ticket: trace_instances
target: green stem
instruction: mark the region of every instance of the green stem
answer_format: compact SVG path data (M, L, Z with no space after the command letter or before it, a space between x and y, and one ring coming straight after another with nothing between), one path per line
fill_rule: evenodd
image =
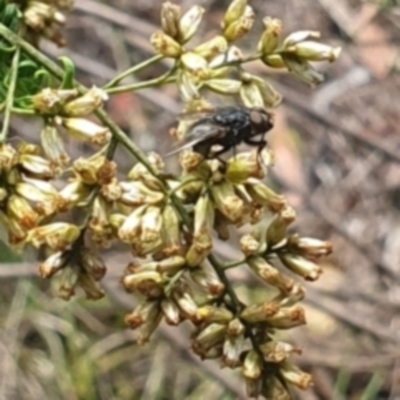
M161 60L165 57L164 56L160 54L158 54L154 56L138 64L137 64L123 72L115 77L108 83L104 86L104 89L108 89L113 87L117 84L122 80L128 76L136 73L147 67L152 65Z
M147 81L143 81L123 86L113 87L109 88L105 88L105 91L110 95L122 93L131 92L146 88L159 86L166 83L170 83L175 81L176 77L171 75L176 69L172 68L164 74L156 78Z
M13 107L14 97L18 73L20 54L20 47L17 45L12 61L10 75L10 80L6 98L5 103L4 117L3 122L3 126L2 130L0 134L0 143L3 144L7 137L11 120L12 111Z

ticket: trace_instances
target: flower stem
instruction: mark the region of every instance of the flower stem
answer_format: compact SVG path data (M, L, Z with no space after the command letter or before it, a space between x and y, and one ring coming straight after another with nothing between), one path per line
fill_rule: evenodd
M20 47L16 44L16 49L12 61L10 73L10 80L6 98L5 103L4 115L3 124L2 130L0 134L0 143L2 144L6 140L9 130L10 125L13 106L16 84L18 76L18 72L20 55Z
M108 83L104 86L104 89L108 89L113 87L115 86L122 80L128 76L136 73L150 66L163 59L163 55L159 54L156 55L142 62L131 67L115 77Z

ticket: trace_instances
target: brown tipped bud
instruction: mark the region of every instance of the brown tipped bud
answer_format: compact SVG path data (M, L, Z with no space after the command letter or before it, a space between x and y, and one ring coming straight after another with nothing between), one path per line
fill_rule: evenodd
M57 296L65 300L69 300L75 293L75 289L78 282L79 276L80 275L79 270L76 266L68 265L61 270L58 284L55 290Z
M198 86L194 76L190 72L185 70L186 69L181 69L177 75L177 83L179 90L180 96L183 102L191 104L191 103L196 101L196 100L200 99L200 95ZM174 134L177 139L180 139L185 135L179 130L183 127L188 128L189 124L183 122L179 124L178 128Z
M84 291L87 299L92 300L96 300L100 299L105 296L104 295L104 291L99 287L94 278L90 275L86 273L80 273L78 281L78 283Z
M108 129L93 122L86 119L80 118L62 118L61 123L73 137L84 142L88 142L94 145L101 146L107 144L111 137L111 135Z
M272 315L263 320L273 327L279 329L289 329L306 324L305 315L304 309L300 306L296 306L291 308L282 308Z
M255 257L250 257L247 262L253 272L261 279L268 284L275 287L285 294L290 292L293 287L294 283L292 279L287 278L265 260L262 258L257 256Z
M40 92L34 96L33 95L32 101L34 109L39 113L43 115L59 115L65 103L74 99L79 95L77 90L75 89L59 90L55 89L45 88Z
M293 236L288 239L288 247L289 251L302 256L314 262L318 261L321 257L328 256L332 251L332 244L326 241L322 241L317 239L304 237Z
M177 325L182 321L181 313L179 308L176 303L170 300L163 300L161 303L161 307L167 324L176 326Z
M240 39L248 33L252 27L255 19L255 15L253 10L250 6L246 6L243 15L237 20L233 22L226 26L223 33L228 42L233 42Z
M186 258L188 265L193 267L199 265L209 253L212 246L212 241L211 234L214 221L214 211L212 203L208 195L203 195L198 200L195 206L195 210L194 237L193 242L186 256Z
M254 201L266 207L273 212L278 212L286 205L286 201L284 197L276 193L262 182L254 178L249 178L245 184L246 189Z
M228 26L242 17L245 12L245 11L247 4L247 0L233 0L230 4L224 16L224 18L222 24L222 28L224 29Z
M36 178L41 179L49 179L54 178L54 169L51 165L49 161L39 156L35 155L28 154L24 154L20 156L19 161L23 169Z
M165 274L172 275L176 273L182 269L186 264L186 260L184 257L180 256L176 255L178 256L174 256L164 259L157 263L157 271L162 274Z
M295 221L296 215L294 210L291 206L286 206L280 213L275 216L270 224L267 229L266 236L267 243L269 248L272 248L280 243L285 239L288 227Z
M39 273L41 277L46 279L50 278L67 264L70 253L68 252L56 252L50 256L43 262L39 266Z
M118 231L118 235L121 240L126 243L132 243L137 240L140 234L140 230L142 218L147 206L141 206L134 210L124 221L120 227Z
M142 346L146 344L149 340L151 336L159 325L162 319L163 314L162 313L160 309L158 313L158 314L153 317L148 317L144 323L138 328L137 333L136 341L139 346Z
M179 43L185 43L190 40L197 30L202 20L202 17L205 11L204 8L197 5L193 5L187 12L183 14L179 21Z
M163 32L167 35L175 39L179 36L179 21L181 13L181 7L168 1L161 4L161 24Z
M303 390L307 389L311 386L312 382L312 376L309 374L302 371L293 365L287 362L285 362L280 365L280 373L283 378L289 383Z
M204 82L204 87L205 87L214 92L223 95L232 95L236 94L240 91L242 84L239 80L231 79L210 79Z
M274 52L277 48L279 43L279 39L282 29L282 23L279 19L275 19L270 17L266 17L262 20L265 27L264 33L263 32L257 47L258 52L263 56L269 55Z
M194 79L204 79L208 77L208 64L206 59L200 55L194 52L190 51L185 53L181 56L181 61L185 69L190 72Z
M252 323L264 322L279 311L279 304L272 302L266 302L268 303L254 304L248 306L241 312L240 317L247 322Z
M144 243L153 242L160 240L162 224L161 209L155 206L148 206L145 212L142 217L141 230L140 240Z
M107 93L100 89L94 86L90 89L83 95L74 100L68 102L63 106L62 111L62 115L69 117L82 117L86 116L90 114L98 108L102 106L103 102L108 99Z
M245 106L249 108L257 107L261 108L265 108L264 100L259 87L258 88L257 84L252 80L248 82L243 82L242 86L240 90L240 97Z
M243 335L232 337L227 337L224 342L223 347L223 353L221 361L223 365L233 369L239 367L242 363L241 356L245 347L245 339Z
M8 172L12 168L18 164L18 154L16 150L11 146L7 144L0 144L0 171Z
M228 310L224 308L208 305L210 306L205 306L198 308L196 318L196 322L205 322L209 323L213 322L217 323L226 324L233 319L233 314Z
M220 212L232 222L239 222L244 214L244 202L240 197L235 194L234 186L228 182L224 181L211 187L211 192L215 205Z
M121 202L129 206L139 206L145 204L150 204L155 205L160 203L164 198L164 194L158 191L154 191L148 188L145 184L140 181L130 181L126 182L120 182L121 190L122 188Z
M244 256L248 256L256 254L259 249L260 245L259 241L253 236L249 234L243 236L240 240L240 245L241 251L246 255Z
M202 265L201 267L191 270L191 277L195 283L196 283L208 293L209 293L211 297L217 297L221 295L224 291L224 286L219 279L215 273L213 269L212 269L207 265Z
M206 354L208 350L214 347L223 342L227 328L226 324L211 323L201 330L195 337L192 342L193 351L197 354L201 356Z
M52 165L56 168L55 172L60 173L60 168L65 167L68 163L70 159L64 148L64 145L58 131L54 126L46 125L42 130L40 135L42 147L44 152L46 156L50 161Z
M222 36L216 36L211 39L205 42L194 48L194 53L198 54L207 60L209 60L215 57L220 54L225 53L228 49L228 44L226 39Z
M243 87L243 91L241 93L242 99L245 103L245 105L249 104L248 107L252 107L273 108L279 105L282 100L281 94L276 91L269 83L262 79L254 75L246 74L242 74ZM253 106L250 104L254 104Z
M183 286L177 286L173 291L172 296L175 301L183 314L186 317L195 322L197 315L198 307L187 287Z
M278 255L280 259L285 266L293 272L304 278L306 280L310 281L314 281L318 279L322 272L322 268L318 265L313 262L306 259L300 256L295 255L290 253L282 253Z
M304 299L305 295L305 289L299 284L295 283L288 292L283 292L283 291L272 300L273 301L278 303L282 307L288 307L293 305L299 302Z
M166 205L162 213L162 239L164 248L163 249L163 254L169 256L177 254L181 251L182 244L181 243L181 236L180 221L178 216L173 206L171 205Z
M102 279L105 276L107 268L101 256L97 253L85 247L81 252L81 266L85 269L86 273L92 277L97 281Z
M135 329L139 327L149 320L154 320L152 319L157 318L160 312L159 303L156 301L149 300L139 304L136 308L135 308L133 312L125 316L125 322L130 329Z
M242 373L245 378L252 380L257 380L261 377L263 366L263 361L259 354L254 350L250 350L247 354L244 361L242 369Z
M80 229L76 226L68 223L60 222L56 222L47 225L35 228L29 231L26 241L34 246L34 247L39 248L43 245L46 245L52 249L61 251L66 249L70 245L78 238L80 233Z
M265 169L263 168L270 166L273 162L273 153L268 149L264 149L260 154L256 151L246 152L238 154L228 160L225 176L228 181L234 184L238 184L242 183L249 178L252 177L260 179L265 176ZM263 162L259 163L260 155L261 157Z
M182 49L179 43L177 42L171 37L167 35L161 31L157 31L152 35L150 39L151 43L156 51L158 53L166 57L176 58L180 57L181 53L182 53Z
M285 48L292 46L298 43L312 39L312 40L316 40L320 38L320 33L317 31L313 31L304 30L300 31L297 31L287 36L287 37L283 42L282 47Z
M333 47L321 43L310 41L304 41L292 46L287 47L285 50L288 54L292 54L297 57L309 61L327 61L332 62L336 61L339 56L341 52L341 47Z
M272 340L259 346L260 351L263 353L265 361L275 363L279 363L287 359L290 355L295 354L301 354L301 350L293 345L283 342L277 342Z
M33 209L25 198L17 195L11 195L8 199L6 208L7 216L11 219L15 219L23 228L28 229L33 228L38 225L39 221L39 216Z
M66 185L60 192L61 197L65 200L66 206L68 209L75 205L79 207L86 204L92 192L92 188L86 185L79 179L75 179Z
M323 82L323 75L316 71L308 61L299 59L288 55L282 55L284 61L289 71L299 78L301 80L311 86L314 87L318 85Z
M123 277L121 282L127 292L133 292L137 291L146 297L154 298L160 296L163 292L163 285L164 281L160 273L153 271L144 271L142 272L129 274Z

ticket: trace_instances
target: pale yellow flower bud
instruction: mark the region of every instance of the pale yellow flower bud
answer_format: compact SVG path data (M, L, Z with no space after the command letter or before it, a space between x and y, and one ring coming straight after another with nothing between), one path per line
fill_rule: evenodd
M127 182L120 182L121 187L122 189L121 202L127 205L132 206L137 206L145 204L149 204L154 205L159 204L163 201L165 196L162 192L150 190L146 185L139 181L129 181Z
M235 21L230 24L225 28L223 33L228 42L232 42L238 40L247 34L253 25L255 19L255 15L253 10L251 6L246 6L245 10L243 14L239 19Z
M59 280L57 286L55 290L57 296L65 300L69 300L75 293L75 288L78 283L80 272L78 267L70 265L68 265L62 269L59 275Z
M161 209L156 206L148 206L142 217L141 222L141 232L140 241L145 242L152 242L156 241L160 239L162 224Z
M234 186L228 182L224 181L211 187L211 191L213 200L218 210L222 213L231 221L236 223L240 221L244 214L244 202L240 197L235 194Z
M171 325L176 326L182 321L181 312L179 308L175 302L168 299L164 299L161 303L161 307L164 315L165 321L168 325Z
M66 185L60 192L60 194L65 201L69 209L70 208L75 205L79 207L85 204L89 200L92 190L89 186L85 185L81 180L75 179Z
M194 52L190 51L185 53L181 57L181 61L185 69L190 72L194 79L206 79L209 74L208 68L208 64L206 59L200 55Z
M212 59L218 55L224 53L228 50L228 43L224 36L215 36L209 40L195 47L193 51L201 56L207 60Z
M332 251L332 245L330 242L318 240L318 239L303 237L298 237L297 235L289 238L288 245L288 249L293 252L313 261L318 261L322 257L329 255Z
M211 297L216 297L220 296L223 292L225 288L221 282L212 268L207 265L202 265L201 267L191 270L191 277L196 284L198 285L208 293L209 293Z
M197 313L198 307L190 292L188 287L183 286L179 286L173 289L172 297L175 301L180 309L183 315L193 321L195 321Z
M52 166L53 164L56 169L56 173L61 173L60 168L65 167L68 163L70 159L64 148L64 144L58 131L55 127L50 125L46 125L42 130L40 135L42 148L47 157L51 162Z
M142 303L141 303L136 307L132 313L128 314L125 318L125 322L129 327L131 329L135 329L143 325L146 321L151 320L158 316L160 313L160 309L159 305L157 301L148 300Z
M295 220L296 214L293 208L289 206L287 206L278 213L273 219L269 225L267 229L266 236L266 240L269 248L273 248L274 246L279 244L286 237L287 229Z
M150 39L151 43L158 54L159 53L166 57L176 58L180 57L182 53L182 49L179 43L165 33L161 31L157 31L152 35Z
M253 235L249 234L243 236L240 240L240 248L243 253L247 256L253 255L258 251L260 247L260 243Z
M68 261L70 254L68 251L62 251L54 253L50 256L43 262L39 266L39 273L42 278L50 278L56 273L64 267Z
M196 321L202 322L213 323L211 322L226 324L230 322L233 318L233 314L228 310L224 308L209 305L198 308L196 317Z
M118 231L118 235L121 241L128 243L132 243L139 238L142 219L142 217L145 211L147 206L143 206L139 207L133 211L131 213L125 220L120 227Z
M28 173L36 178L43 179L50 179L54 177L54 168L52 168L51 163L47 160L41 157L36 155L26 154L21 154L19 160L19 161L23 169L25 169Z
M193 351L197 354L201 356L207 352L211 348L223 342L227 328L226 324L211 323L201 330L196 336L192 342Z
M232 337L227 337L224 342L223 347L223 354L221 360L222 364L228 367L233 369L239 367L242 363L241 356L245 347L245 340L243 335Z
M87 299L92 300L98 300L104 297L104 291L99 287L94 278L94 277L86 273L80 273L78 281L78 283L80 286L84 291Z
M239 80L231 79L210 79L206 81L205 81L203 85L203 86L216 93L224 95L233 95L238 93L241 89L242 84Z
M279 257L284 265L293 272L301 276L306 280L310 281L314 281L318 279L322 272L322 268L318 265L313 262L306 259L300 256L295 255L290 253L280 253Z
M16 150L11 146L8 144L1 144L0 147L0 171L8 172L9 170L18 164L18 154Z
M181 14L181 7L168 1L161 3L161 24L163 32L167 35L175 39L179 36L179 21Z
M61 121L62 124L73 137L79 140L100 146L107 144L111 137L111 135L108 129L89 120L80 118L63 118Z
M309 374L302 371L293 365L285 361L280 366L279 370L282 377L289 383L303 390L307 389L311 386L312 382L312 376Z
M245 184L246 189L253 200L262 205L266 207L273 212L278 212L285 206L286 202L284 197L276 193L262 182L254 178L249 178Z
M310 41L305 41L286 48L284 51L297 57L309 61L327 61L332 62L336 61L339 56L341 52L341 47L334 47L324 44L316 42Z
M244 105L249 108L257 107L261 108L265 108L264 100L260 89L258 85L252 80L248 82L243 82L240 91L240 97Z
M143 271L135 273L129 274L123 277L121 282L127 292L138 292L147 297L156 297L160 296L163 292L163 285L164 281L160 273L153 271Z
M24 229L30 229L36 226L39 222L39 216L33 209L27 201L23 197L16 195L11 195L8 199L6 209L8 218L15 219Z
M34 246L34 247L39 248L43 245L46 245L52 249L61 251L66 249L70 245L78 239L80 232L79 228L75 225L63 222L56 222L47 225L35 228L29 231L26 241Z
M279 39L282 29L282 23L279 19L275 19L270 17L264 17L263 22L265 29L262 34L257 47L258 52L263 56L269 55L274 52L277 48L279 43Z
M241 18L243 15L247 6L247 0L232 0L224 16L224 18L222 24L222 28L224 29L229 25Z
M287 36L287 37L283 42L282 47L285 49L298 43L312 39L315 40L320 38L320 33L317 31L313 31L304 30L300 31L297 31Z
M187 12L183 14L179 21L179 43L186 43L197 31L202 19L205 9L197 5L193 5Z
M179 271L186 265L186 261L184 257L180 256L173 256L162 260L157 263L156 269L159 273L172 275L178 272Z
M276 69L286 68L286 64L284 60L280 54L273 54L271 55L264 56L260 59L268 66Z
M159 325L162 319L163 314L159 306L158 307L158 314L154 315L150 315L140 327L138 328L136 341L139 346L142 346L148 342L151 336L155 330Z
M248 379L255 380L259 379L261 377L263 365L263 361L260 356L255 350L250 350L247 354L244 361L242 369L242 373L244 377Z
M86 247L81 250L81 266L83 267L87 274L97 281L101 280L105 276L107 268L101 256L98 253Z
M272 302L268 302L266 303L256 304L252 304L248 306L241 312L240 317L249 323L255 323L264 322L268 320L279 311L279 304Z
M162 239L164 247L163 252L164 255L168 256L179 253L182 247L181 242L181 230L180 221L176 211L172 205L166 205L162 213Z
M74 99L79 95L78 91L75 89L66 89L62 90L46 88L40 92L34 96L33 95L32 101L34 109L39 113L45 115L59 115L65 103Z
M314 69L308 61L299 59L300 58L293 57L289 55L282 55L284 61L289 71L303 81L311 86L316 86L323 82L323 75Z
M280 308L277 312L272 315L267 317L265 320L270 325L275 328L280 329L289 329L306 324L305 315L304 309L300 306L296 306L291 308Z
M275 363L279 363L289 358L292 354L296 354L300 355L302 353L300 349L288 343L271 340L259 346L260 349L264 356L265 361Z
M103 102L108 99L108 94L101 89L94 86L83 95L74 100L68 102L63 106L62 111L62 115L69 117L82 117L86 116L90 114L98 108L102 106Z

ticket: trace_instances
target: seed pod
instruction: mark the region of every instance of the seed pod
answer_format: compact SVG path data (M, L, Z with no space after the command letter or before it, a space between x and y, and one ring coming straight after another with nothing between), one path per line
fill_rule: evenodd
M312 41L304 41L299 43L292 46L288 46L285 50L286 53L292 54L296 57L309 61L327 61L332 62L336 61L339 56L341 52L341 47L334 47L324 44Z

